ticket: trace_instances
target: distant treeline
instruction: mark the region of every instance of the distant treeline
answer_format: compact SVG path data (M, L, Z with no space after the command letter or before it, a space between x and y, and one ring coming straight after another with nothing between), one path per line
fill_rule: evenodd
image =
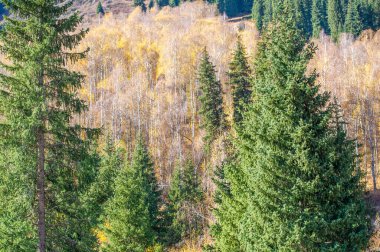
M362 30L369 29L378 29L380 26L380 0L286 0L291 4L298 13L298 25L304 32L307 37L318 37L322 29L336 40L343 31L358 36ZM256 20L257 26L260 31L270 22L276 17L278 7L282 1L264 0L207 0L207 2L217 4L220 13L225 14L229 17L233 17L252 12L253 19ZM167 5L176 6L187 0L157 0L156 3L161 7Z

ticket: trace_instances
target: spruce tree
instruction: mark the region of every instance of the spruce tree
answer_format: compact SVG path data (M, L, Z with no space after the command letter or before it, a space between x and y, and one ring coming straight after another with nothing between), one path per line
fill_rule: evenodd
M337 41L341 32L343 31L344 25L344 12L343 7L340 0L328 0L327 13L328 11L328 19L329 29L331 33L331 35L334 41Z
M357 1L358 0L349 0L347 10L347 14L345 20L345 32L347 32L354 35L354 36L358 36L362 30L363 30L364 26L361 20L360 13L359 8L360 10L360 7Z
M34 191L34 187L33 174L30 168L27 164L32 162L28 156L22 154L21 149L8 148L1 140L0 147L2 151L0 157L0 245L0 251L8 252L15 251L36 251L38 238L37 233L37 228L32 220L35 220L35 212L33 208L34 202L30 194Z
M200 110L200 114L202 117L202 122L201 127L205 129L206 133L204 140L206 144L206 150L209 149L210 145L220 132L224 126L224 118L223 103L221 83L217 80L215 72L215 66L211 63L209 55L205 47L203 51L201 59L198 70L198 78L200 94L199 98L201 105Z
M337 112L336 105L330 101L329 93L319 91L319 87L316 83L317 74L313 72L307 76L307 66L315 51L314 45L310 44L305 47L304 39L297 27L291 11L285 8L282 15L265 32L259 45L255 65L255 73L253 85L254 101L245 115L242 129L238 135L237 148L247 187L245 188L248 205L241 222L241 230L239 239L242 243L243 251L361 251L365 249L368 241L370 225L360 173L356 168L356 158L352 141L348 139L343 129L344 123Z
M25 248L20 250L34 251L38 248L40 252L51 251L91 251L92 245L85 242L94 239L84 212L81 201L81 195L88 187L88 182L83 175L91 173L91 154L89 150L91 139L96 132L71 123L72 117L86 110L86 105L76 95L84 78L81 74L67 70L66 67L69 62L73 63L86 56L84 52L72 52L88 31L78 28L83 18L77 13L68 13L73 1L58 4L53 0L27 0L11 1L1 0L11 15L6 17L0 32L1 50L10 63L1 63L5 73L0 75L0 113L2 117L0 131L2 148L0 155L4 158L9 150L17 156L11 166L2 169L10 169L13 165L18 167L13 171L19 171L20 180L19 189L6 190L4 198L20 190L21 213L24 218L21 229L0 234L5 239L14 240L29 237L32 243L37 236L38 242L33 249ZM24 215L28 212L31 213L29 207L33 207L33 214ZM0 217L10 216L15 213L6 213ZM19 251L19 249L8 248L12 251ZM24 237L26 230L31 231ZM11 210L12 206L3 210ZM28 187L28 194L24 193Z
M229 17L233 17L237 15L239 13L240 9L239 7L242 7L242 2L239 6L240 1L238 0L218 0L217 4L219 12L222 14L224 14L224 13Z
M121 170L116 179L114 196L109 202L106 207L105 216L105 223L104 230L109 242L104 246L104 251L119 251L144 252L149 248L153 246L157 240L159 208L159 193L153 165L147 149L143 142L142 137L138 137L131 164L126 166Z
M134 0L134 6L136 7L140 7L143 12L146 12L146 6L144 0Z
M179 5L180 3L180 1L178 0L169 0L169 6L171 7L175 7Z
M169 5L169 0L156 0L157 5L160 9L161 8L165 6Z
M179 165L175 168L168 195L168 211L171 224L169 228L169 236L172 244L182 241L188 238L200 235L203 228L203 221L196 212L199 207L202 203L203 198L203 194L199 177L198 172L195 168L191 159L185 161L183 166Z
M99 15L104 15L105 13L104 9L100 1L99 0L97 7L97 11L95 12Z
M252 17L255 21L257 29L260 31L263 29L264 23L263 17L264 15L264 5L263 1L265 0L258 0L254 1L252 9Z
M325 33L329 33L329 29L327 19L327 1L325 0L313 0L312 5L312 18L311 16L312 22L312 34L315 38L319 37L321 30L324 30Z
M234 251L238 252L243 251L248 251L243 249L241 237L241 232L245 232L240 228L243 215L246 211L247 205L247 195L245 192L247 187L244 173L241 167L238 155L237 154L236 149L232 144L232 142L229 138L226 143L228 156L221 166L216 169L213 180L216 186L216 189L214 197L215 207L213 211L216 221L211 227L211 232L214 242L212 251L216 251L225 252Z
M115 147L115 143L109 138L107 138L106 143L103 154L100 161L99 170L95 179L90 188L86 194L86 198L88 203L91 207L89 210L91 214L92 219L91 221L93 226L96 227L99 223L101 215L104 213L104 209L108 201L113 197L115 190L115 180L120 171L124 165L124 159L123 161L124 152L122 149Z
M149 3L148 7L149 9L149 10L153 8L155 4L154 1L155 0L150 0Z
M235 124L239 124L242 119L245 106L250 102L251 98L251 71L248 62L245 50L240 37L238 37L236 49L233 55L233 58L229 66L229 70L228 74L229 78L229 83L232 87L233 107L233 116Z

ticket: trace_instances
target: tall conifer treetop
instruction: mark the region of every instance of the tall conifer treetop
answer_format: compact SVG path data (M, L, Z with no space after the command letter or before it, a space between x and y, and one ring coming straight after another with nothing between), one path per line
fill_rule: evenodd
M219 80L217 80L214 66L210 60L210 57L205 47L204 48L198 70L198 77L200 93L199 99L201 104L200 111L202 118L202 122L201 126L205 129L206 133L204 140L206 144L206 149L208 149L213 140L217 137L217 134L221 132L221 130L224 126L224 121L225 117L223 109L223 101L221 84Z
M249 66L247 57L244 46L242 43L240 36L239 35L237 42L236 48L231 62L229 65L229 70L228 74L229 78L229 83L232 87L233 106L234 108L233 113L234 123L239 124L242 120L242 116L246 106L251 100L251 71Z
M343 128L343 124L335 105L330 102L329 94L319 92L319 86L315 83L317 74L306 75L307 66L316 48L311 44L305 46L303 38L289 9L285 8L282 15L265 31L259 44L255 65L255 72L253 86L253 102L245 115L242 129L239 133L237 146L241 166L245 174L248 207L241 221L241 232L239 238L243 251L362 251L367 245L370 224L363 195L363 188L360 182L361 177L356 168L353 142L348 140Z
M154 173L154 168L147 149L141 137L138 137L131 164L126 164L117 177L115 183L115 190L113 198L108 202L105 213L105 219L108 224L105 228L105 232L109 242L105 244L104 251L108 251L112 252L117 251L146 252L148 248L152 247L157 240L158 228L159 200L159 193L156 179Z
M98 15L104 15L105 13L104 9L101 2L99 0L97 7L97 11L96 11Z
M36 215L29 215L29 223L38 223L38 248L40 252L51 251L89 251L93 245L83 243L92 232L84 227L86 218L80 208L79 194L85 190L86 182L82 176L88 172L88 167L84 166L89 155L89 140L95 131L71 123L72 117L86 110L86 105L77 95L77 91L81 86L84 77L79 73L67 70L67 65L85 57L85 52L75 52L75 48L87 33L85 29L77 29L83 18L77 13L66 15L73 2L68 1L58 4L56 0L1 0L11 15L7 16L0 32L1 50L9 62L0 64L6 72L0 75L0 113L2 117L0 129L0 139L5 148L9 148L19 153L23 162L18 164L25 168L24 174L28 174L34 183L29 185L37 195L28 195L33 203ZM24 248L23 251L35 251L35 248ZM13 251L20 251L17 249L8 248Z

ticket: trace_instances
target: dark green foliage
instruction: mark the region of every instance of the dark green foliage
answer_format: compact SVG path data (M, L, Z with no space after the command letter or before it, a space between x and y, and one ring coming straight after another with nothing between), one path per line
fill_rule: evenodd
M187 160L182 166L178 165L174 172L168 195L168 212L170 220L169 235L171 245L191 237L195 237L201 234L204 227L202 218L197 213L201 209L203 197L203 194L198 173L191 160Z
M222 14L226 13L225 14L229 17L232 17L237 15L240 11L239 9L239 5L240 1L238 0L218 0L217 4L219 12Z
M200 94L199 98L201 105L199 114L202 116L202 122L201 127L205 129L206 133L204 140L206 144L206 149L208 149L213 141L224 127L224 118L223 103L221 83L216 79L215 68L211 62L206 47L203 51L201 60L199 65L198 72L198 77Z
M229 70L228 74L229 78L229 83L232 88L233 106L234 110L233 113L234 123L239 124L243 117L242 115L246 106L251 100L251 71L248 62L245 49L239 36L238 38L236 49L233 55L233 58L229 66Z
M92 184L90 189L86 195L87 201L89 206L89 212L92 218L91 222L94 227L99 226L99 221L103 221L100 218L108 201L114 196L115 186L115 180L120 171L124 165L124 151L121 149L115 147L111 139L107 139L106 146L104 150L104 154L101 156L101 160L95 181Z
M1 185L1 200L10 204L5 208L1 208L0 223L13 227L6 231L0 227L1 247L6 239L7 251L37 251L37 219L42 208L46 214L46 225L39 225L46 227L46 251L92 251L95 244L95 240L82 197L88 189L96 174L97 157L91 149L92 141L98 132L74 124L71 120L75 115L82 113L87 109L86 104L76 96L77 91L81 86L84 77L79 73L66 70L67 65L85 57L85 52L72 53L88 31L79 28L82 18L78 13L68 14L73 2L69 1L59 5L54 0L36 1L25 0L2 2L12 15L5 18L0 34L1 50L10 63L2 65L3 71L0 77L0 112L1 116L0 129L1 158L0 173L7 182ZM37 200L45 199L45 203L37 212ZM45 183L37 192L37 177ZM35 171L38 163L39 171L43 169L45 174ZM17 183L17 186L10 187L10 183ZM41 197L41 192L45 192L45 197ZM14 197L15 201L9 200Z
M322 30L326 33L329 33L329 28L327 18L327 0L313 0L312 5L312 12L311 16L312 20L312 34L315 38L319 37L320 33Z
M343 32L353 33L356 37L364 29L370 28L375 29L379 28L380 12L379 1L373 0L285 0L281 1L263 0L257 0L253 2L252 16L255 21L257 26L260 31L271 21L275 19L278 7L284 2L291 6L296 14L297 27L302 30L304 35L307 37L313 36L318 37L322 29L326 34L331 34L334 40L337 40L340 34Z
M264 0L258 0L254 1L252 9L252 18L255 20L257 28L261 31L263 29L264 23Z
M118 251L145 252L147 248L152 247L155 243L157 239L158 227L159 205L159 192L154 172L154 168L146 147L141 137L138 137L131 164L126 166L121 170L116 179L114 196L107 205L104 218L105 222L104 229L109 242L105 246L104 251Z
M169 0L156 0L157 5L160 9L161 8L165 6L169 5Z
M150 0L149 3L148 8L151 9L153 8L155 3L154 4L154 0Z
M357 2L357 0L349 0L347 8L347 13L345 21L345 31L356 36L358 36L362 30L363 30L364 26L363 22L361 21L360 12L360 6Z
M245 115L243 125L238 135L237 143L239 162L244 173L245 187L241 193L246 193L247 210L241 220L239 238L243 251L361 251L366 248L370 231L370 222L364 197L364 189L360 181L361 175L357 169L353 141L348 140L343 128L344 125L336 104L329 102L330 98L328 93L319 92L319 88L316 82L317 74L306 75L307 66L315 51L313 44L305 46L304 40L291 13L285 8L282 15L264 32L262 40L259 44L257 57L255 63L255 73L253 85L254 101Z
M246 181L244 177L245 176L239 164L239 160L235 149L229 141L227 143L228 157L219 168L215 171L214 182L217 188L214 197L215 205L214 214L217 222L211 227L211 233L214 240L214 250L222 252L233 251L245 251L242 246L240 239L241 233L245 231L240 229L240 225L243 215L246 211L247 203L245 191L246 185L245 186Z
M332 38L336 41L338 40L339 34L343 31L344 25L344 6L341 5L341 0L328 0L328 5L327 9L328 17L328 22L331 33Z
M99 15L104 15L105 13L105 12L102 5L100 1L99 1L97 7L97 11L95 12Z
M134 2L133 2L135 7L140 7L143 12L146 12L146 8L145 1L143 0L134 0Z
M180 4L180 0L169 0L169 6L174 7L178 6Z
M37 251L37 231L33 221L30 220L36 220L35 212L33 208L34 202L34 179L33 173L27 164L33 161L25 155L22 155L21 149L5 149L9 146L1 145L2 152L0 158L0 246L0 251L8 252L19 251Z

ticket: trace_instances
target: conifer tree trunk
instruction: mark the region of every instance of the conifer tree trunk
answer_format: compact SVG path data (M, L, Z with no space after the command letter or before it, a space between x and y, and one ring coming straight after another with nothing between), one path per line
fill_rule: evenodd
M37 186L38 208L38 233L39 243L38 247L40 252L46 252L46 229L45 214L46 210L45 193L45 140L44 129L45 121L43 113L40 117L41 125L38 129L37 134L37 144L38 148L37 157ZM44 87L43 74L43 69L40 69L39 75L39 79L38 84L41 89L44 102L45 104L46 99L46 95Z
M46 236L45 213L45 208L46 210L45 201L45 171L44 167L45 161L45 140L44 136L43 129L40 128L37 133L38 137L38 153L37 176L37 185L38 207L38 228L39 244L38 249L39 247L39 252L46 252Z

